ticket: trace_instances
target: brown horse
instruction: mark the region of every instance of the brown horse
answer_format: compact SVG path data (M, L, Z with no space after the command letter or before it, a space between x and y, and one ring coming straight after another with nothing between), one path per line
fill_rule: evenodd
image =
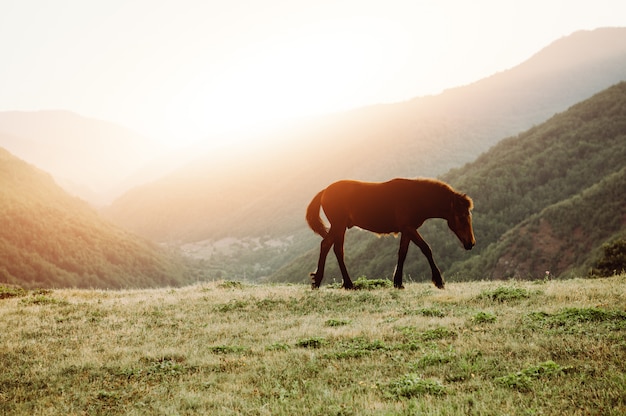
M322 237L317 270L311 274L313 288L319 288L323 278L326 258L329 251L333 246L343 278L343 288L352 289L353 284L348 274L344 261L344 239L346 229L355 226L380 234L395 233L401 234L397 265L394 272L394 287L403 288L402 279L404 263L410 241L414 242L421 250L429 262L432 272L432 281L441 290L445 285L440 271L434 262L431 249L416 230L429 218L439 218L446 219L449 227L456 235L468 251L475 245L470 211L473 207L473 202L467 195L458 193L445 183L437 180L429 179L394 179L383 183L374 183L346 180L335 182L317 194L307 208L306 219L311 229ZM330 222L330 229L327 228L320 216L320 206Z

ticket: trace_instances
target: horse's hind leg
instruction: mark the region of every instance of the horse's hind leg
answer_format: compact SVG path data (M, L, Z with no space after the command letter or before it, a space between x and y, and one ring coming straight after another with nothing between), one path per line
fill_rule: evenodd
M333 240L332 235L328 234L322 241L320 245L320 254L316 271L311 273L310 274L312 281L312 288L314 289L319 288L323 279L324 275L325 262L329 251L333 244Z
M342 230L336 233L335 237L334 250L342 275L343 279L343 283L342 287L346 289L353 289L354 287L347 270L344 259L344 248L345 232L345 228L342 228Z

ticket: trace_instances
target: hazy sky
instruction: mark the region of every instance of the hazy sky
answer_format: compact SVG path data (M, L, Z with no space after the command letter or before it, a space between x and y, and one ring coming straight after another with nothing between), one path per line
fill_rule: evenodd
M397 0L216 0L0 0L0 111L19 110L61 109L122 124L150 137L182 143L226 130L289 118L336 111L376 103L401 101L475 81L519 64L550 43L577 30L626 25L626 2L622 0L565 1Z

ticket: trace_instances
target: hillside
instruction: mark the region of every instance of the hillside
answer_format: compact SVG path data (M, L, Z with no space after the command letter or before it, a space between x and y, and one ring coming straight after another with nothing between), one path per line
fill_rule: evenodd
M562 276L566 271L568 275L585 274L600 255L599 250L603 243L626 237L626 164L620 171L608 175L598 183L563 201L548 206L538 214L532 216L505 234L499 243L491 246L483 255L484 259L474 262L478 267L477 275L483 269L491 270L491 277L497 278L514 277L539 277L549 270L551 274ZM460 264L456 269L464 269L466 265Z
M187 167L150 184L133 189L114 202L104 213L119 225L157 241L186 245L191 252L212 261L228 252L238 261L254 248L255 260L225 272L241 275L243 268L259 269L259 257L273 260L282 255L287 262L318 245L315 237L307 233L302 213L311 197L330 182L343 178L381 180L399 176L436 176L473 160L501 139L523 130L621 80L626 72L626 29L603 29L590 32L580 32L559 40L517 67L467 86L447 91L437 96L420 98L404 103L375 106L316 119L269 135L255 145L240 146L237 150L213 149ZM275 266L258 272L255 276L266 276L276 270ZM219 246L235 240L226 251L220 251ZM297 238L300 245L296 248L292 244ZM271 241L272 245L263 244L263 240Z
M516 137L505 140L471 164L443 176L476 197L476 227L481 230L485 253L453 268L458 272L471 264L475 267L469 275L499 278L511 276L538 277L548 270L557 275L567 272L586 273L602 243L626 235L626 90L626 83L620 83L554 117L547 122Z
M120 229L105 221L83 201L70 196L58 186L50 176L17 158L0 147L0 283L16 284L25 287L37 287L122 288L178 285L192 281L192 276L183 262L148 242Z
M511 277L542 278L547 270L553 276L575 273L585 274L599 255L600 246L604 243L626 235L626 101L626 83L620 83L525 132L502 141L471 163L442 175L443 179L472 197L475 204L473 219L477 244L471 252L464 252L443 221L433 220L422 226L422 233L433 249L436 259L448 278L459 280L500 279ZM348 259L354 273L375 277L391 276L396 259L397 241L377 238L362 232L351 232L346 243ZM316 250L312 251L273 275L276 280L300 281L315 264ZM416 280L429 280L429 268L414 246L409 253L405 269ZM335 261L330 261L330 270L337 276Z
M443 292L427 284L408 283L403 291L388 288L354 291L325 288L315 291L304 285L251 285L233 281L220 281L174 289L114 291L72 290L26 291L0 287L0 363L0 413L15 415L132 415L137 414L226 415L532 415L626 415L626 275L602 279L578 279L537 282L478 282L449 284Z
M107 204L129 187L139 184L142 179L133 175L163 151L157 144L126 128L104 121L83 117L77 114L65 111L46 111L24 112L0 112L0 145L18 157L52 174L56 181L69 192L97 205Z

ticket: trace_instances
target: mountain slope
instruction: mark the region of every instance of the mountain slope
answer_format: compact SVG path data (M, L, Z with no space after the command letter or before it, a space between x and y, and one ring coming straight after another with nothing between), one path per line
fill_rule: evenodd
M58 187L50 176L17 158L0 147L0 282L20 285L26 287L67 287L98 288L148 287L188 283L191 279L190 273L181 261L164 252L152 244L136 237L106 222L84 202L68 195Z
M626 232L626 194L618 184L623 182L623 169L626 165L626 83L620 83L554 117L547 122L516 137L505 140L471 164L444 176L474 197L476 202L475 222L482 238L485 254L471 260L474 277L539 276L542 269L558 274L589 264L594 251L603 242ZM553 251L567 243L571 246L565 258L561 249ZM532 258L525 262L519 262L523 252ZM461 263L454 270L463 270L468 265ZM510 258L519 259L512 263ZM557 252L562 254L552 258Z
M524 221L502 236L501 241L487 249L482 260L474 262L474 267L491 271L491 278L516 277L527 277L536 278L542 276L547 272L552 275L574 274L585 275L599 256L602 243L626 236L626 198L624 194L626 187L626 166L619 171L609 175L596 184L568 199L549 206L537 214Z
M71 193L96 204L108 203L122 191L140 182L124 183L127 179L152 159L162 152L156 144L132 131L108 122L83 117L73 113L64 111L15 112L0 112L0 146L26 161L52 174L60 185Z

